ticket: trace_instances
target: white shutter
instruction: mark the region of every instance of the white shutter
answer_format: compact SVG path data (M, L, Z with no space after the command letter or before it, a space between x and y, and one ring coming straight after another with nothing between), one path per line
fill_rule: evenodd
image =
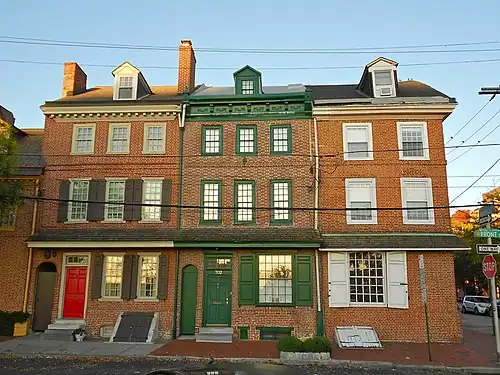
M329 307L348 307L349 303L349 289L348 274L347 253L341 252L331 252L329 255L328 280Z
M408 295L407 272L406 252L389 252L386 254L387 258L387 291L388 307L393 308L408 308Z

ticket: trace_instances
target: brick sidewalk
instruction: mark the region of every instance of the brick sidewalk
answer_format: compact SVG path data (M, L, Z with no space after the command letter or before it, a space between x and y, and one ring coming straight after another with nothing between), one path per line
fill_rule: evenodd
M384 349L340 349L335 344L332 353L332 359L341 360L390 362L400 364L425 365L429 364L462 367L495 367L495 346L494 338L490 335L473 331L464 330L464 344L432 344L432 350L433 362L428 361L427 344L403 343L384 343ZM225 358L279 358L279 352L275 341L237 341L232 344L197 343L193 341L183 340L175 340L156 350L151 354L158 356L183 356Z

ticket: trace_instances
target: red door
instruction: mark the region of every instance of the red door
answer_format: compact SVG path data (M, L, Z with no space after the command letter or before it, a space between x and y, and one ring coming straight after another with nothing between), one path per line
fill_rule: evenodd
M65 292L63 310L63 318L84 318L85 295L87 274L87 267L68 267L66 270L66 275Z

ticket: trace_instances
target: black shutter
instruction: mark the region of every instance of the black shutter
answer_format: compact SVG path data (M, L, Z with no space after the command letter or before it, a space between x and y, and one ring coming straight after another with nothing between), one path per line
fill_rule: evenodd
M138 265L139 256L137 255L132 255L131 257L132 262L131 266L130 289L130 299L134 299L137 298L137 291L138 275L138 271L139 263Z
M101 254L93 254L92 278L91 291L91 299L97 299L101 298L103 267L104 256Z
M122 299L126 299L124 300L130 299L131 282L132 264L132 258L134 255L127 254L129 255L124 255L123 265L122 286L121 295Z
M106 180L91 180L89 186L89 202L105 202L106 186ZM87 220L92 221L100 221L104 219L104 203L88 203L88 209Z
M57 220L59 222L63 222L67 221L68 217L68 202L66 201L59 201L59 205L58 209ZM67 181L61 181L59 188L59 199L66 200L70 199L69 198L70 182L66 180Z
M167 295L168 287L167 289L168 273L168 256L166 255L162 255L160 256L159 257L159 261L158 284L158 299L163 300L167 299Z
M169 179L165 179L163 180L162 189L162 205L171 205L172 199L172 181ZM164 221L169 221L171 217L171 207L169 206L162 206L161 211L161 220Z
M133 180L133 203L135 204L132 208L132 220L140 221L142 218L142 205L141 207L142 202L143 180L141 179L136 179L138 180Z
M124 220L127 221L133 220L133 207L132 205L128 205L125 203L133 203L134 201L134 195L133 197L134 191L134 180L126 180L125 184L124 211Z

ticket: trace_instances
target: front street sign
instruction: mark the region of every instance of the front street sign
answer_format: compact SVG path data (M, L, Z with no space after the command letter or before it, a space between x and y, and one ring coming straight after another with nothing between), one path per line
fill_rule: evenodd
M491 229L481 228L474 232L474 237L487 238L500 238L500 229Z
M500 253L500 245L492 245L480 244L476 244L476 250L478 254L496 254Z

